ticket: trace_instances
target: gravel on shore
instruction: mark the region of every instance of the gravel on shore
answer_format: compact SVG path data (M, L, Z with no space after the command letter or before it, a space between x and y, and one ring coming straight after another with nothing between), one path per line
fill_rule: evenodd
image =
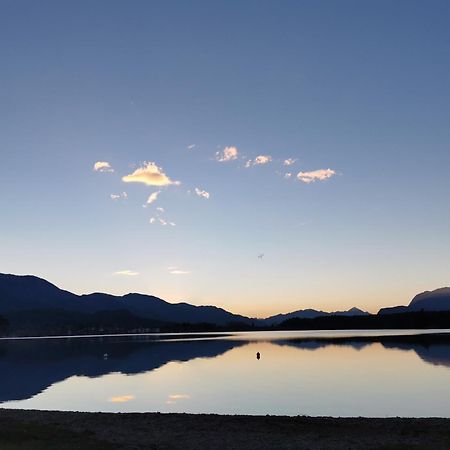
M450 419L432 418L352 418L265 416L242 416L203 414L118 413L91 413L0 409L0 450L70 450L74 449L93 450L182 449L374 449L392 450L405 449L450 449Z

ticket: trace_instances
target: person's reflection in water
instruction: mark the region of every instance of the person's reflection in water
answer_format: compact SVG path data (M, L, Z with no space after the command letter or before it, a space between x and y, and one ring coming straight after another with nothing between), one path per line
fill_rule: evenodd
M260 352L257 352L256 355L257 360L260 360Z

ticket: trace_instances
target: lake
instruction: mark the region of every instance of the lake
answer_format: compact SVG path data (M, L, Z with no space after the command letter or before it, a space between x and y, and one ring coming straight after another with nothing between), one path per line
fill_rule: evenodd
M22 339L0 339L0 406L6 408L118 412L169 412L276 415L367 416L450 417L450 330L372 330L364 331L255 332L239 333L150 335Z

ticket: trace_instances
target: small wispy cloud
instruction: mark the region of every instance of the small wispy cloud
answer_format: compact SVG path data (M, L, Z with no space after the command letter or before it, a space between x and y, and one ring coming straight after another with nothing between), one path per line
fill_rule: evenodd
M135 276L139 275L139 272L137 272L130 270L121 270L123 271L118 271L114 272L114 275L125 276Z
M165 403L168 404L176 404L178 400L189 399L191 398L191 396L187 394L170 394L168 397L168 398Z
M156 201L158 197L161 192L162 191L158 191L154 192L148 197L147 204L151 204L155 202Z
M152 217L149 219L149 223L152 224L158 223L163 226L172 226L173 228L177 224L171 221L168 221L163 218L159 217Z
M135 399L135 396L133 395L124 395L120 396L111 397L108 402L117 403L125 403Z
M166 220L167 219L161 216L165 211L163 207L157 207L155 216L149 219L149 223L152 224L158 223L163 226L171 226L173 227L177 225L172 221Z
M267 164L272 161L272 157L269 155L260 155L253 159L254 160L251 159L246 162L245 167L248 168L252 166L258 165L262 165Z
M195 190L196 195L203 198L208 199L210 198L210 193L204 190L202 190L196 187Z
M168 267L167 269L170 274L179 275L189 274L191 272L189 271L183 270L175 266L170 266L172 267Z
M196 146L196 144L191 144L187 146L187 149L190 150L194 149Z
M226 162L230 161L235 160L238 158L238 152L239 154L237 147L231 146L227 147L226 147L221 151L216 152L216 160L219 162Z
M283 165L288 166L292 165L298 160L293 158L288 158L283 161Z
M155 162L144 162L143 166L137 169L129 175L122 177L122 181L127 183L132 182L136 182L145 184L149 186L159 186L178 185L181 183L178 181L174 181L169 178L160 167L157 166Z
M292 175L292 173L288 173L290 172L286 173L285 172L284 177L286 179L290 179Z
M114 170L111 166L109 162L103 161L98 161L97 163L96 161L93 167L93 170L97 172L114 172Z
M175 400L184 399L190 399L191 397L190 395L186 394L171 394L170 396L169 394L169 399Z
M118 200L122 199L126 199L128 198L128 194L125 192L123 192L119 194L110 194L110 198L115 201Z
M331 177L336 174L336 171L329 168L327 169L321 169L313 171L307 172L300 172L297 174L297 178L301 181L308 184L317 181L317 180L322 181L327 179Z
M170 221L166 221L166 220L162 218L159 218L157 219L162 226L171 226L173 227L177 225L175 223Z

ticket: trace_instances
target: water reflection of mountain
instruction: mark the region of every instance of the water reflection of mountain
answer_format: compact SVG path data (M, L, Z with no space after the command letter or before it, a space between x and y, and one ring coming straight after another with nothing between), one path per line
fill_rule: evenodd
M435 365L450 367L450 335L442 335L428 335L422 336L420 340L413 341L412 339L404 339L399 342L399 341L386 340L382 343L385 348L393 348L403 350L413 350L424 362ZM408 338L408 336L404 336L403 338Z
M89 338L0 341L0 402L27 399L37 394L53 384L74 376L98 377L112 373L135 374L154 370L172 361L186 361L196 358L214 358L234 348L247 344L253 340L192 340L160 342L141 337ZM313 338L270 340L273 344L314 351L330 345L349 346L358 350L374 343L380 343L387 349L397 349L403 351L414 351L425 363L450 367L450 334L434 335L395 336L336 338Z
M316 350L331 345L346 346L350 346L358 350L377 342L382 344L386 349L396 349L406 351L414 351L424 362L435 365L450 367L450 334L391 336L383 336L375 337L363 336L347 338L323 338L283 340L273 342L279 345L286 345L308 350Z
M128 338L96 338L33 340L0 341L0 402L27 399L41 392L49 386L72 376L81 376L96 377L112 373L135 374L156 369L171 361L187 361L198 357L208 358L215 357L245 343L239 341L211 340L167 341L162 343L157 341Z

